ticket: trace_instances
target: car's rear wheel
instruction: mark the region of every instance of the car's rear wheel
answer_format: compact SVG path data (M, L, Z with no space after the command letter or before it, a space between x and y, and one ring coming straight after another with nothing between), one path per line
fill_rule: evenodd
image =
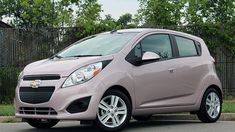
M222 98L218 91L212 88L209 88L204 94L201 104L200 110L197 113L198 118L203 122L208 123L216 122L219 118L221 114L222 104Z
M129 98L123 93L117 90L110 90L105 93L100 102L98 107L97 116L95 123L97 126L103 130L108 131L116 131L120 130L125 127L128 123L130 119L131 115L131 104Z
M33 127L37 128L42 129L50 128L56 125L59 121L60 120L50 119L26 119L26 122Z
M138 116L133 116L134 119L138 121L147 121L153 116L151 115L140 115Z

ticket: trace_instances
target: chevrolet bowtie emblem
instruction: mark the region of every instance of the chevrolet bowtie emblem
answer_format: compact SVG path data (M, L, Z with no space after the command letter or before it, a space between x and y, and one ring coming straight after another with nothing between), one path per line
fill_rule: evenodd
M32 88L38 88L40 86L41 82L41 80L35 80L31 82L30 85Z

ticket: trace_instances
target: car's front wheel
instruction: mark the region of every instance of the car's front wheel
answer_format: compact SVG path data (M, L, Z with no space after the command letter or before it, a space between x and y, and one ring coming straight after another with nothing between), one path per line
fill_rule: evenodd
M95 121L97 126L103 130L108 131L116 131L120 130L126 126L126 125L129 121L131 117L131 104L129 98L123 93L117 90L110 90L105 93L100 102L98 108L96 121Z
M26 119L26 122L33 127L37 128L42 129L50 128L56 125L59 121L60 120L50 119Z
M201 104L200 110L197 113L198 118L203 122L209 123L216 122L219 118L221 114L222 104L222 98L218 91L212 88L209 88L204 94Z

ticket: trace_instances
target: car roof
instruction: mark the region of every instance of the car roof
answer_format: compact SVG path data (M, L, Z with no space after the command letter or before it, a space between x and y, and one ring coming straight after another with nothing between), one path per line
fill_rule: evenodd
M121 33L134 33L145 34L149 33L156 32L168 33L181 36L190 38L194 40L200 41L204 41L201 38L187 33L176 31L167 29L163 29L149 28L133 28L129 29L126 29L114 30L110 32L106 32L101 34L113 33L111 32L116 33L114 32Z

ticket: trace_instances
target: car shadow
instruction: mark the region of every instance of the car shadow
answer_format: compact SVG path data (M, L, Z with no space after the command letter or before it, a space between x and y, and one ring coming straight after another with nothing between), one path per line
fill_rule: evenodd
M197 124L201 122L194 120L196 121L179 120L181 121L174 121L166 120L168 121L158 120L151 120L149 121L142 122L140 121L131 121L128 125L123 131L135 130L140 128L143 129L150 127L156 127L171 126L184 124ZM31 128L22 130L19 132L97 132L101 131L93 126L85 125L79 125L79 123L76 125L75 126L74 123L72 125L68 124L65 126L55 126L54 128L48 129L39 129Z
M98 130L91 126L85 126L77 124L79 125L76 126L69 126L69 125L61 127L61 126L56 127L58 126L56 126L52 128L48 129L37 129L33 128L25 129L18 132L93 132Z
M151 120L149 121L134 121L130 123L129 124L126 129L126 130L133 129L143 128L154 127L161 127L168 126L166 127L178 125L183 125L187 124L187 125L191 124L195 124L202 123L196 120L190 121L192 120L188 121L190 120Z

